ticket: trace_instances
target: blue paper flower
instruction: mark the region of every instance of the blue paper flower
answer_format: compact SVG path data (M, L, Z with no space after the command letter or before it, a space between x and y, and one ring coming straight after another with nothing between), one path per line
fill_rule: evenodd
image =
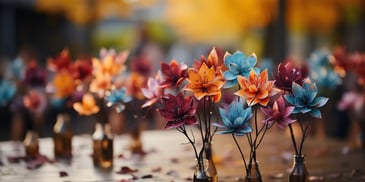
M107 106L112 107L110 106L115 106L117 111L117 112L121 112L125 109L125 105L123 104L130 102L132 99L132 97L126 93L126 89L127 88L123 87L119 89L114 89L106 96Z
M244 135L248 133L252 132L252 130L250 126L250 122L249 122L253 114L252 113L251 107L249 107L245 109L243 107L243 102L234 101L229 105L228 109L219 108L219 110L223 123L223 125L215 123L214 125L220 128L224 128L225 129L216 133L221 134L225 134L232 133L236 135Z
M303 84L302 86L294 82L292 84L292 94L288 95L284 95L284 97L288 102L289 103L295 107L292 113L294 114L297 113L308 113L314 117L319 118L321 118L321 113L318 108L322 107L323 106L327 103L328 99L329 98L323 97L316 97L318 92L318 90L316 84L311 82L309 79L306 79Z
M15 95L16 89L15 85L12 84L5 80L1 80L0 83L0 106L5 106L13 97Z
M257 62L257 58L255 54L254 53L249 56L245 56L245 54L239 51L236 51L233 55L227 54L224 59L224 63L228 69L228 70L224 72L224 76L226 80L225 88L229 88L232 87L238 83L237 80L237 76L240 75L245 77L249 77L248 76L252 68L256 71L254 72L259 72L259 68L255 67L253 66L255 66Z
M333 67L331 63L330 64L330 59L331 57L329 53L324 51L317 51L311 55L308 61L311 70L310 75L311 79L317 83L320 87L325 88L333 89L334 88L341 83L341 79L338 73L335 72Z

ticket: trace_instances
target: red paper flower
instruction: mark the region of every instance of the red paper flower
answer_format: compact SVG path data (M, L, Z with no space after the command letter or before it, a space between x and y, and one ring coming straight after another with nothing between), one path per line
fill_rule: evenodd
M193 100L191 96L184 98L183 92L179 92L177 96L172 95L170 94L166 97L162 98L162 106L164 107L156 110L162 115L160 116L164 117L166 121L167 119L167 123L165 127L167 129L173 128L177 128L183 125L192 125L197 124L197 120L194 115L195 115L196 109L193 103Z
M186 77L186 75L187 65L183 64L179 64L176 60L172 60L169 64L165 63L161 63L161 71L164 77L164 81L162 82L161 87L165 88L169 88L176 87L180 86Z

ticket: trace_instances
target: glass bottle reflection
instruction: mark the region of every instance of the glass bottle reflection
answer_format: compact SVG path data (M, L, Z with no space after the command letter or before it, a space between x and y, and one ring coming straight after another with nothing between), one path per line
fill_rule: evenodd
M65 114L60 114L57 116L57 120L53 128L54 132L53 138L54 142L54 154L56 158L71 158L72 156L72 141L73 133L70 126L69 116Z
M105 168L109 168L113 166L113 137L111 133L111 128L109 124L105 124L104 127L101 123L97 123L95 126L95 130L92 137L93 137L93 161L94 165L100 167Z

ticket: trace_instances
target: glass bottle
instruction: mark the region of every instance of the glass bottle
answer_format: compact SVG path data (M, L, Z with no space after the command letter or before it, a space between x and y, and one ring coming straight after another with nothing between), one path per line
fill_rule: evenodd
M193 178L193 182L213 182L213 179L209 172L208 167L209 169L209 161L206 159L199 159L198 158L197 163Z
M245 182L262 182L262 178L259 168L258 162L256 161L250 164L248 164L248 168L247 175L245 179Z
M72 141L73 133L70 124L69 116L66 114L58 114L56 123L55 124L53 129L54 131L53 137L54 143L54 154L55 158L71 158L72 156Z
M218 180L218 175L216 167L214 162L213 159L212 143L210 142L205 142L204 144L206 158L208 161L208 171L210 175L212 178L212 182L217 182Z
M95 126L95 130L92 136L93 140L93 161L94 165L99 167L106 168L111 168L113 165L113 136L112 136L110 124L105 124L104 127L101 123L97 123Z
M27 131L23 144L24 144L26 157L29 158L34 158L39 155L39 138L38 133L35 132L30 130L31 131Z
M140 127L139 124L136 124L136 126L132 126L131 133L130 132L131 141L129 147L132 154L142 154L144 153L143 148L142 140L141 136L142 132Z
M308 182L309 180L309 174L305 164L304 155L294 155L293 162L293 166L291 172L289 176L289 182Z

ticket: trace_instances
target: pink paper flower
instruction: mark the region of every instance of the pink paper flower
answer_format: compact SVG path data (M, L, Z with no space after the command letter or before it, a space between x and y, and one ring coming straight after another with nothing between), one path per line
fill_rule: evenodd
M261 111L268 117L267 119L263 121L266 124L271 125L275 122L277 123L280 128L284 128L286 124L287 125L296 121L292 119L291 120L290 116L293 111L295 107L293 106L287 106L282 96L280 96L274 103L272 107L265 107L267 108L261 107Z

